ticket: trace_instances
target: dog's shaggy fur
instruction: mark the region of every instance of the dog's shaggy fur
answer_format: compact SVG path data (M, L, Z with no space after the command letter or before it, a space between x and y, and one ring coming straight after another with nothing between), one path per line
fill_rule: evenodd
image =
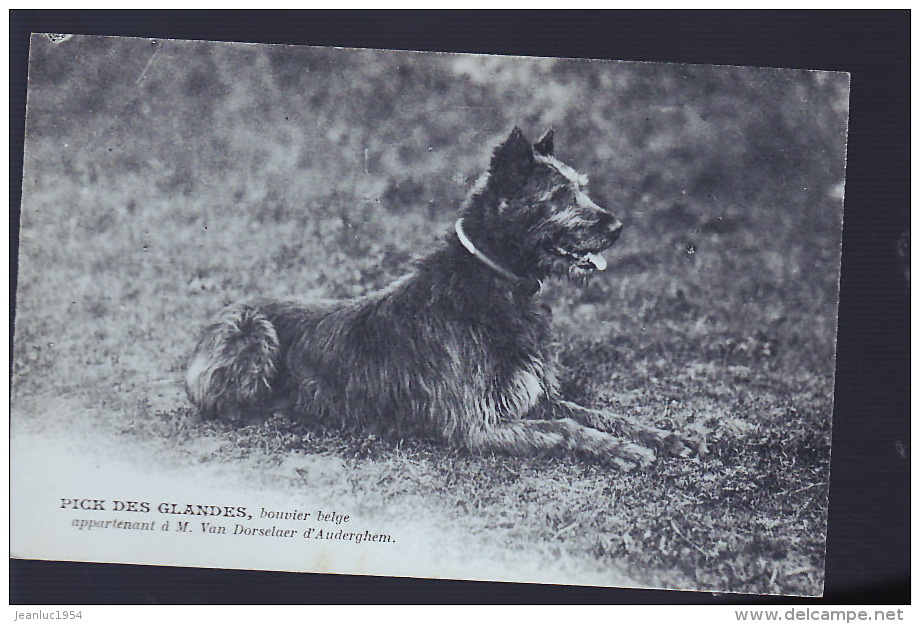
M188 366L187 393L204 416L235 420L288 403L300 416L342 426L405 436L429 437L473 450L528 454L564 451L627 469L653 461L656 450L673 446L674 435L632 421L560 400L554 358L548 347L548 321L535 296L543 279L552 276L583 277L607 266L600 253L618 238L622 224L588 197L585 178L553 157L552 130L532 146L517 127L494 152L488 173L466 204L455 229L441 248L420 262L415 272L382 291L355 300L306 304L261 300L232 309L206 330Z

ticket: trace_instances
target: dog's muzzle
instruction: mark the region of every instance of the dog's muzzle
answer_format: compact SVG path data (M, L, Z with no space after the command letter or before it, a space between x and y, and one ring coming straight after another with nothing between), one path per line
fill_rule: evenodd
M621 233L623 228L623 224L617 219L613 217L613 221L607 226L607 235L611 245L612 244L617 241Z

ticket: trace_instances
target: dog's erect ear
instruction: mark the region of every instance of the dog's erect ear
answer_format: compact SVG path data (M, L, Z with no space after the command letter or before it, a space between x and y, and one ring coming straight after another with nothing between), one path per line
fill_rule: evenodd
M533 146L535 152L543 156L552 156L554 149L554 129L548 129Z
M511 190L522 184L534 162L534 156L533 149L529 143L524 137L520 128L515 127L507 139L495 149L490 166L490 178L497 186Z

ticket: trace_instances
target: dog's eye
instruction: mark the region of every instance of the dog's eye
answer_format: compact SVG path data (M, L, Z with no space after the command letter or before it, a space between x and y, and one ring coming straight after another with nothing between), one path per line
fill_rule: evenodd
M571 187L567 186L556 187L551 194L551 199L556 203L565 203L574 204L576 199L576 195Z

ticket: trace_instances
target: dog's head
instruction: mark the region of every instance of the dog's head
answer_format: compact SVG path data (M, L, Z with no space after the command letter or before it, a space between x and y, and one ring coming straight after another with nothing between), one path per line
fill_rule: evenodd
M492 253L498 255L496 259L518 275L540 279L552 275L580 278L606 268L607 264L601 253L616 241L623 225L610 213L593 202L587 193L587 177L554 158L554 134L551 129L532 145L523 135L519 128L514 128L509 137L495 149L484 185L474 197L467 214L476 221L477 234L487 239Z

